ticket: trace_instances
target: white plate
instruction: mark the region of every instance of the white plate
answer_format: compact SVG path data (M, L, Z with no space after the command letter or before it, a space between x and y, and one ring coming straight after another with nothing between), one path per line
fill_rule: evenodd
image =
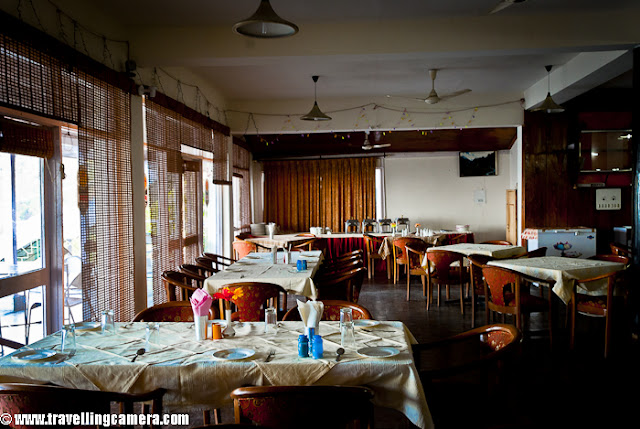
M88 330L98 329L102 327L100 322L80 322L75 324L75 330L79 331Z
M380 321L365 319L357 319L353 321L354 326L359 327L372 327L380 325Z
M54 350L44 349L40 349L36 350L28 350L19 352L13 355L12 358L27 361L39 361L44 360L56 355L56 353Z
M391 347L367 347L356 350L358 354L364 357L377 358L385 358L394 356L399 354L399 350L395 348Z
M241 348L233 348L231 349L220 350L213 353L213 357L224 360L240 360L245 359L254 355L255 351L251 349Z

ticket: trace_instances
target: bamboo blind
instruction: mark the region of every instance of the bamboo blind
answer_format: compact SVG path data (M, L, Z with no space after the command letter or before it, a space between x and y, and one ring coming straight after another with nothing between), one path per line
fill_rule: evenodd
M35 126L10 120L0 118L0 152L3 152L47 158L52 158L54 149L53 144L53 135L50 129L40 126Z
M246 149L234 143L233 148L233 174L240 178L240 187L236 190L240 193L239 198L239 207L240 211L239 215L240 223L240 230L244 232L250 231L251 215L251 192L250 187L251 183L250 170L250 152Z

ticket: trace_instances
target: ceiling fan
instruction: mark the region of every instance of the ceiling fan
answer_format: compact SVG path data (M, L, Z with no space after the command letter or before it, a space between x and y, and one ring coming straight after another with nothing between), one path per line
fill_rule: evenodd
M374 144L372 145L369 140L369 135L370 131L366 130L368 131L365 131L365 139L363 143L362 148L364 150L368 150L381 148L390 147L391 145L387 143L385 144Z
M411 97L411 99L422 101L428 104L435 104L441 101L449 99L466 93L471 91L471 89L465 89L448 94L439 96L435 89L435 80L437 75L438 69L430 69L429 74L432 81L432 89L427 98L415 98ZM394 96L387 95L387 97L392 97Z
M498 12L514 4L518 3L522 3L526 1L527 0L502 0L496 5L497 6L488 13L492 14Z

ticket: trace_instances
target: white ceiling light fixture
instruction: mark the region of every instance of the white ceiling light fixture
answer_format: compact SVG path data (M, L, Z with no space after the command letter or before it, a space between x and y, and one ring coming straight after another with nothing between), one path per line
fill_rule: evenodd
M548 113L559 113L564 112L564 108L556 103L551 96L550 91L550 72L552 68L552 65L548 65L544 67L546 68L548 75L548 92L546 97L544 101L538 106L530 110L533 111L545 111Z
M316 86L319 76L312 76L314 83L314 104L311 110L305 115L300 118L301 120L316 121L325 121L333 119L322 112L319 108L317 102L317 93Z
M294 24L278 16L270 4L269 0L261 0L259 7L254 14L250 17L237 23L233 27L233 31L239 34L250 37L259 38L277 38L291 36L295 34L299 31L298 27Z
M488 13L492 14L498 12L508 7L518 3L522 3L526 1L527 0L501 0L496 6L496 7Z

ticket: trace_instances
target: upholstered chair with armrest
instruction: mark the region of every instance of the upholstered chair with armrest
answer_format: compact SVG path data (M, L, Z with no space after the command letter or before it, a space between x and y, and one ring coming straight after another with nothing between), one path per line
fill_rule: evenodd
M396 284L399 279L400 273L400 267L407 265L407 260L405 248L406 245L409 245L417 249L421 247L424 243L421 239L414 237L397 237L393 239L392 246L393 250L394 272L394 284Z
M552 345L553 334L552 313L552 294L553 280L543 280L530 277L512 270L486 264L482 269L485 288L485 303L486 315L488 324L491 312L513 315L515 319L515 326L522 330L523 322L523 316L536 312L548 312L548 328L550 341ZM549 286L547 298L535 296L527 292L525 286L529 283L545 283Z
M352 310L353 320L368 319L373 319L369 310L362 306L351 302L338 300L320 300L324 305L324 310L321 319L323 321L340 321L340 313L342 308L349 308ZM285 321L300 321L301 319L299 311L297 307L292 307L285 315L282 320Z
M440 306L441 285L450 286L459 286L460 292L460 302L461 314L464 314L464 285L469 282L469 274L467 269L463 264L464 256L461 254L436 248L433 248L425 254L429 263L429 268L427 271L428 290L433 290L434 281L437 286L437 305ZM431 295L426 298L431 299Z
M373 426L373 391L366 387L352 386L268 386L246 387L236 389L231 393L234 403L236 423L256 423L269 428L278 429L294 429L307 428L312 429L329 428L336 429L357 427L363 429Z
M154 414L162 414L162 400L166 389L157 389L149 392L132 394L95 390L86 390L46 385L14 383L0 384L0 410L11 415L20 414L68 414L91 413L103 415L112 413L111 406L113 402L120 406L120 412L124 414L134 414L136 404L142 404L151 402L152 406L150 412ZM17 429L25 429L35 427L18 425L14 424L10 426ZM146 409L141 412L147 414ZM134 426L123 426L129 428Z
M272 283L254 282L243 282L224 285L224 287L234 291L239 288L242 289L242 295L233 301L236 307L236 311L232 315L232 319L244 322L255 322L264 321L264 310L268 307L274 307L277 311L280 319L286 312L287 308L287 302L286 291L280 286Z
M424 260L427 248L427 244L423 242L414 242L405 246L405 248L407 259L406 269L407 273L407 293L406 300L409 301L410 297L410 281L411 275L419 275L421 278L423 289L423 296L430 296L431 290L426 288L426 278L428 275L422 264L423 260ZM429 300L427 300L427 310L429 310Z
M378 237L370 235L365 233L364 235L366 256L369 280L375 276L375 262L380 261L385 262L385 259L379 254L379 250L384 240L382 237ZM391 267L387 263L387 276L389 280L391 277Z

